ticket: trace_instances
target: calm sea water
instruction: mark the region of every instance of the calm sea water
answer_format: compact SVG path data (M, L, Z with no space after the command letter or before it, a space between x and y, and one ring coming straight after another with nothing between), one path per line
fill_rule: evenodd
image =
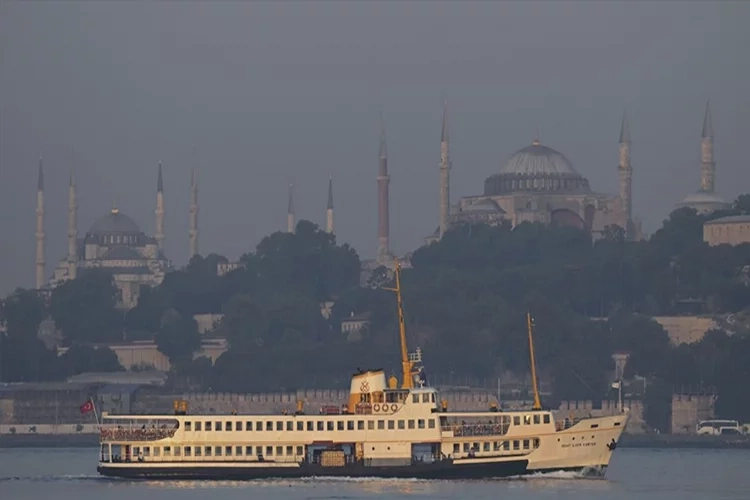
M566 473L554 473L528 478L463 482L439 481L361 479L353 480L339 479L275 480L251 482L217 482L201 481L189 482L112 480L98 477L95 470L97 449L0 449L0 499L17 500L34 499L77 500L90 498L168 500L212 499L217 500L249 499L280 500L293 499L324 500L429 498L433 500L484 499L542 499L559 498L625 500L637 499L698 500L750 499L750 450L675 450L621 449L616 452L606 478L589 479Z

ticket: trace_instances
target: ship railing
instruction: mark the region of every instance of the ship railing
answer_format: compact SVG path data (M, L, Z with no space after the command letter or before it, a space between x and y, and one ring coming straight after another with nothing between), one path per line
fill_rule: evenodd
M109 428L105 428L100 430L100 441L104 442L115 441L154 441L174 437L176 429L149 428L145 429L131 429Z
M507 434L509 425L502 423L479 423L475 424L449 424L441 426L441 432L452 432L454 437L485 436L501 436Z

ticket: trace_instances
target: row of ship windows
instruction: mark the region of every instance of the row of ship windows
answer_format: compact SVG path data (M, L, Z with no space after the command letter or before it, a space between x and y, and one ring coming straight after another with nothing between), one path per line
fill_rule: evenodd
M523 417L523 425L529 425L536 424L540 424L543 416L543 423L548 425L551 421L550 414L542 414L544 415L536 414L524 414ZM519 415L513 415L513 425L522 425L522 417Z
M522 440L504 441L484 442L480 443L476 442L472 443L466 442L462 444L458 443L453 443L453 455L457 454L462 451L465 453L476 452L505 451L511 451L511 446L514 451L531 449L531 445L535 449L539 447L541 441L537 438L531 439L533 440L527 439Z
M264 446L259 445L257 446L182 446L174 446L154 447L146 446L142 447L136 446L133 447L133 456L138 457L178 457L183 456L187 457L196 456L246 456L250 457L257 456L304 456L304 446L265 446L265 454L264 451Z
M365 426L369 430L385 430L426 429L432 429L436 427L435 419L412 419L408 420L372 420L366 421L362 420L356 421L351 420L345 421L341 420L337 421L276 421L257 421L254 426L252 421L246 421L244 427L246 431L295 431L344 431L365 430ZM191 422L187 420L184 424L186 432L199 431L243 431L243 421L213 422L209 421L203 422L199 421Z

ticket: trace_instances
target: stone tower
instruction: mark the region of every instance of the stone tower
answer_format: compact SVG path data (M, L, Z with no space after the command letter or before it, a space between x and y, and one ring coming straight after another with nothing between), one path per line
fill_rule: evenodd
M714 136L709 101L706 104L702 131L701 148L701 191L709 193L713 193L715 188L715 165L713 153L713 142Z
M381 134L380 138L378 172L377 180L378 190L378 246L376 259L378 263L383 264L389 262L391 259L389 240L389 186L390 178L388 174L387 163L387 153L386 142L383 118L381 113L380 126L380 130Z
M287 233L293 233L295 229L295 216L293 198L293 188L291 182L289 185L288 202L287 225Z
M199 233L198 230L198 215L199 211L198 198L198 187L195 167L193 169L191 175L191 187L189 211L189 255L191 259L199 253L198 240Z
M159 161L158 169L157 190L156 207L155 211L156 221L156 228L154 237L157 243L159 250L164 251L164 240L165 236L164 231L164 203L163 188L162 167L162 163Z
M35 288L40 289L44 286L45 276L45 251L44 214L44 177L43 170L42 159L40 156L38 171L37 194L36 221L36 231L35 235L36 243L36 258L35 263L36 267Z
M77 200L74 168L72 165L70 170L69 187L68 214L68 230L67 234L68 238L68 279L76 279L78 262L78 243L77 220Z
M447 106L444 102L443 115L440 148L441 152L440 169L440 210L439 233L440 239L448 229L448 225L450 212L450 199L449 190L450 186L449 173L451 165L449 150L449 143L447 123Z
M631 143L627 115L625 112L623 116L619 141L619 178L620 196L624 214L625 234L628 239L633 237L632 208L632 177L631 154Z
M326 229L327 233L332 234L334 233L334 223L333 200L332 181L332 177L329 177L328 196L326 215Z

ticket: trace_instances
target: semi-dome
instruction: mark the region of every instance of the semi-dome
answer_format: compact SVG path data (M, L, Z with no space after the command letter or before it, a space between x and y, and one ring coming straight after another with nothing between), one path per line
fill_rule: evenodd
M485 180L485 196L509 194L519 192L590 192L588 180L577 172L570 161L562 153L541 144L537 139L529 146L525 147L513 154L497 174L492 175Z
M511 157L500 170L500 174L544 175L578 175L570 161L561 153L549 147L540 144L539 140L535 140L531 145L523 148L515 153Z
M677 205L678 208L693 208L699 213L710 213L719 210L724 210L729 209L733 206L715 193L703 191L698 191L687 196L681 201Z
M109 214L95 221L90 230L89 233L93 235L111 235L115 234L122 235L137 235L141 234L141 230L135 222L126 215L121 213L117 208L112 208Z

